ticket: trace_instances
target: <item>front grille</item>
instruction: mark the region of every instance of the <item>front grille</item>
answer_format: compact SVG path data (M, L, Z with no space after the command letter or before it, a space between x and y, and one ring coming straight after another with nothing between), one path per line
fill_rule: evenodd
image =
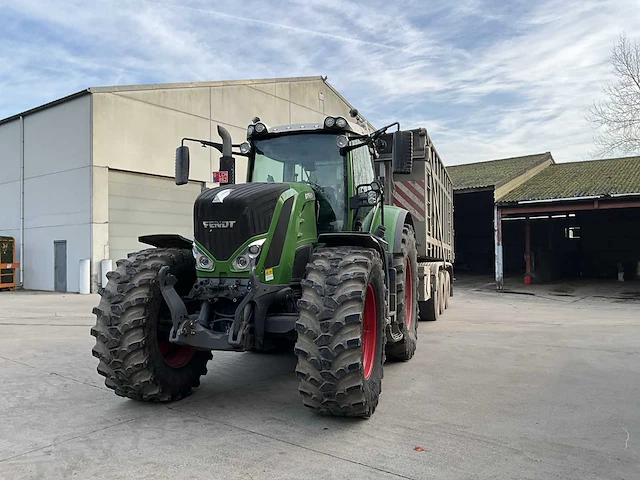
M281 183L250 183L226 186L207 190L198 197L194 206L194 222L195 238L218 260L226 260L248 239L256 235L267 232L272 219L274 210L280 194L289 188L287 184ZM212 203L217 196L223 199L222 203ZM223 195L224 190L229 190L229 194Z

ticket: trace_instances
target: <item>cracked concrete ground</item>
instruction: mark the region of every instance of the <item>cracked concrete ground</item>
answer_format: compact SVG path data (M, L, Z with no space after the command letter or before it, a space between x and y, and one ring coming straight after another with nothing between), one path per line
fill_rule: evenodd
M410 363L386 364L380 406L370 420L339 419L315 416L302 407L294 374L294 356L217 353L209 364L209 374L191 397L169 405L142 404L114 396L95 371L97 361L91 355L91 311L98 297L25 292L0 292L0 479L44 478L204 478L227 479L373 478L446 479L490 478L547 479L640 479L640 303L581 298L570 302L524 295L512 295L459 288L448 310L437 323L420 323L418 352Z

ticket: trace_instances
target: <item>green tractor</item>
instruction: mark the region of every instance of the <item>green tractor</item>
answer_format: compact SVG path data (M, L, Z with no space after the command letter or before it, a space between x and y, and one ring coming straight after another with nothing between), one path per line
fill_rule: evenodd
M296 373L304 405L319 413L343 416L370 417L378 404L385 359L410 360L416 351L418 318L418 259L412 214L392 204L393 174L411 174L414 136L395 123L371 132L355 110L350 113L355 120L329 116L322 122L270 127L255 117L247 131L247 142L233 145L229 133L218 125L222 143L185 138L176 152L176 184L186 184L189 174L188 140L220 150L219 187L203 190L194 204L194 240L167 234L140 237L141 242L153 246L117 262L94 312L98 320L91 332L97 341L92 354L99 359L98 372L106 378L105 384L118 395L145 401L172 401L184 397L197 387L214 350L237 351L264 351L290 346L297 356ZM235 184L235 156L247 157L248 170L246 183Z

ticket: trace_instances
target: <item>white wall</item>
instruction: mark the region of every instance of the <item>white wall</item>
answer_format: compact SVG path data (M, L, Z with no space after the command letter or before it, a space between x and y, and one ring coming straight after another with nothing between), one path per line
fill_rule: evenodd
M0 125L0 236L9 236L16 238L16 261L20 262L19 254L20 234L20 120L16 120Z
M119 259L126 258L129 253L149 247L138 242L138 236L161 233L182 235L187 238L193 238L193 204L203 185L197 182L191 182L187 185L177 186L172 179L124 172L109 171L109 256L114 262Z
M24 194L25 235L24 242L24 287L28 289L54 290L54 241L67 240L67 291L79 292L79 260L91 256L91 227L90 108L90 96L86 95L23 117L25 141L24 149L25 171Z
M348 116L349 106L329 87L320 79L293 81L266 81L262 83L184 87L179 88L118 90L111 92L99 91L93 94L93 164L100 167L172 177L174 173L174 153L182 138L188 137L219 141L216 126L221 125L229 130L235 144L246 140L246 128L254 116L258 116L270 126L298 122L321 121L328 114ZM189 144L191 151L191 180L211 182L211 172L218 169L219 152L212 149L202 149L196 144ZM246 167L242 158L237 158L236 181L243 181L246 176Z
M184 86L177 88L148 88L144 87L92 89L93 107L93 253L94 265L107 254L114 260L127 253L140 249L136 234L150 233L144 223L151 220L134 211L138 207L155 212L162 202L142 198L126 217L122 199L130 195L129 189L121 197L115 190L122 187L111 173L115 170L155 175L164 182L175 175L174 157L176 149L183 137L220 141L216 127L221 124L231 133L234 143L242 143L246 138L246 128L254 116L258 116L269 125L321 121L329 114L347 116L350 108L332 89L319 78L297 81L252 81L246 84L223 84ZM189 143L191 154L190 180L211 185L212 172L219 169L219 152L210 148L201 148L197 143ZM192 221L190 212L187 224L170 213L173 209L170 203L172 199L181 205L180 190L170 191L166 189L167 219L174 219L176 223L157 225L161 230L153 233L173 233L171 226L181 232ZM236 161L236 181L241 182L246 178L246 160L240 157ZM140 180L141 189L145 189L143 176L120 177L120 181L127 182ZM140 225L136 225L136 218L140 218ZM113 191L105 187L108 182Z

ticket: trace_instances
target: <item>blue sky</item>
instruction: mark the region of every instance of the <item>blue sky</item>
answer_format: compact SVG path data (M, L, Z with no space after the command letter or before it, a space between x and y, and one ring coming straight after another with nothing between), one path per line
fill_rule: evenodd
M446 165L550 151L559 162L588 159L594 131L585 118L594 100L602 99L602 87L613 79L608 61L610 50L622 32L640 42L640 0L436 1L293 1L117 0L34 0L0 1L0 119L89 86L144 83L317 75L328 75L328 80L376 126L399 119L404 127L426 126Z

